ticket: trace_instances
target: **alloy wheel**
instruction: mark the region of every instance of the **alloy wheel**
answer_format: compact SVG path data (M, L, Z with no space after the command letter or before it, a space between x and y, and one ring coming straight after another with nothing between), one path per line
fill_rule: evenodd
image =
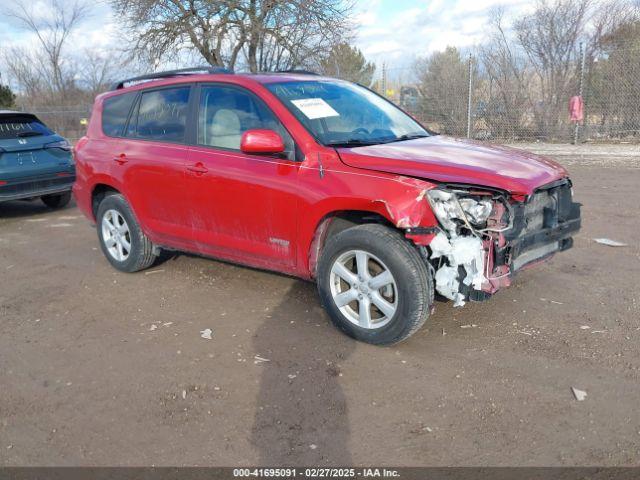
M372 254L363 250L349 250L338 257L332 265L330 277L330 285L333 301L347 320L364 329L375 329L385 326L394 316L398 307L398 289L394 278L388 267L378 258Z
M111 256L116 260L120 262L126 261L131 252L131 234L127 223L123 216L115 209L110 209L105 212L102 219L102 236L105 247Z

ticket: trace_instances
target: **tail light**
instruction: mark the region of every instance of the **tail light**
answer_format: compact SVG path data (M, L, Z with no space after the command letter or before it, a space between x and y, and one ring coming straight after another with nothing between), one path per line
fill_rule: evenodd
M71 151L72 149L72 145L66 140L62 140L60 141L49 143L44 145L44 148L56 148L61 149L67 151Z

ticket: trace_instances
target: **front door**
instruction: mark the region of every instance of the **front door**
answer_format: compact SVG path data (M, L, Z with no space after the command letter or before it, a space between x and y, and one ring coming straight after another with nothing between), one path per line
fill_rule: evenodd
M192 227L200 251L262 266L294 265L297 227L298 187L297 176L299 165L295 157L295 147L293 139L266 105L252 93L239 87L222 85L204 85L200 87L199 107L197 117L197 145L189 149L186 183L192 209ZM240 152L240 143L243 132L256 128L276 130L283 138L286 149L285 154L278 156L251 155Z

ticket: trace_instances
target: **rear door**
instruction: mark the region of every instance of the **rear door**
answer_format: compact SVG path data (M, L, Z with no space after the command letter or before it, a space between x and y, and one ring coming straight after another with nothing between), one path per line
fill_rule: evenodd
M126 129L124 137L119 143L113 157L114 163L112 170L124 186L125 193L140 221L154 241L176 246L190 247L192 234L185 188L185 178L187 154L187 123L191 85L180 85L142 91L138 98Z
M52 175L68 169L71 163L71 155L69 149L59 148L63 139L54 133L33 115L20 113L11 113L9 114L0 114L0 180L7 182L20 179Z
M295 260L298 196L299 187L297 177L300 163L296 161L296 149L293 139L272 111L252 92L236 86L217 84L205 84L198 87L197 138L189 153L186 182L191 208L191 218L198 249L204 253L219 254L239 260L266 266L295 265ZM268 155L246 154L240 151L240 143L243 132L252 129L268 129L277 131L283 138L286 151L283 155Z

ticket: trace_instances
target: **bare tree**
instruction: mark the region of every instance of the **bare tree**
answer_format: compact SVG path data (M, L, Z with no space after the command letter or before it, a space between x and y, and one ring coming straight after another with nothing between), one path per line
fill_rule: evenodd
M48 81L48 76L43 71L41 65L45 64L46 60L40 52L32 52L24 47L14 46L6 49L2 53L2 60L6 67L8 73L20 87L24 95L31 97L41 94L49 98L51 91Z
M540 134L548 138L552 132L557 132L561 119L565 117L566 103L569 96L577 91L576 82L576 71L579 42L585 31L592 0L539 0L535 11L518 19L514 26L519 44L526 54L536 76L539 93L535 113Z
M39 52L37 56L42 66L38 76L50 85L52 90L64 96L67 92L73 88L74 78L74 73L70 66L65 64L64 50L70 34L82 22L86 19L89 13L89 5L78 1L73 3L63 2L59 0L49 0L47 15L43 15L36 10L36 4L25 2L18 2L13 8L7 9L6 14L13 19L26 30L34 34L39 44ZM17 56L14 50L14 60L13 64L19 67L17 71L11 72L15 75L25 74L23 65L15 61ZM30 76L34 76L31 71ZM34 79L29 79L31 83Z
M504 10L500 8L494 10L490 16L490 26L491 30L489 42L479 48L479 59L481 63L483 74L475 93L477 100L483 103L478 113L488 128L488 135L504 138L516 138L530 133L527 128L528 119L526 114L533 107L530 95L531 83L526 60L519 49L508 36L504 24Z
M604 49L610 47L612 38L616 37L616 34L625 30L625 25L633 25L640 20L640 1L622 0L610 0L596 4L590 17L590 23L587 35L587 56L590 60Z
M352 30L347 18L353 6L345 0L111 0L112 4L117 12L124 17L129 34L136 39L130 51L136 55L145 54L158 59L177 59L183 51L197 51L209 65L233 68L244 65L252 72L277 68L289 68L311 62L324 52L340 38L345 38Z
M353 3L343 0L249 0L243 10L247 12L248 23L241 28L246 32L247 43L244 52L248 68L252 71L266 71L308 66L316 68L335 44L351 40L353 27L349 18ZM260 15L255 16L253 12L254 6L262 8Z
M126 64L126 62L111 52L102 52L90 49L85 49L82 53L83 60L79 69L80 77L78 81L79 86L85 91L88 96L93 97L100 93L105 91L121 74L120 72Z
M40 3L16 2L10 7L3 6L8 17L24 30L32 34L36 45L8 47L3 50L0 56L12 81L18 88L16 103L19 107L34 111L53 129L70 138L79 138L86 130L81 120L89 115L90 107L96 94L106 89L108 81L114 77L121 64L111 52L99 53L95 50L80 50L72 44L73 35L91 13L89 4L70 0L48 0L45 11Z
M225 66L224 52L226 43L236 34L231 21L238 21L229 7L230 2L222 0L112 0L112 5L118 14L124 18L128 30L134 42L129 50L132 54L150 57L151 63L160 58L168 58L172 59L184 49L193 49L199 52L206 62L214 66ZM238 48L234 53L235 58L239 52Z
M640 135L640 107L637 100L640 96L640 33L640 20L631 20L601 38L600 44L601 54L591 62L587 84L587 94L589 109L593 116L599 119L598 125L594 125L597 134L609 137L627 137Z

